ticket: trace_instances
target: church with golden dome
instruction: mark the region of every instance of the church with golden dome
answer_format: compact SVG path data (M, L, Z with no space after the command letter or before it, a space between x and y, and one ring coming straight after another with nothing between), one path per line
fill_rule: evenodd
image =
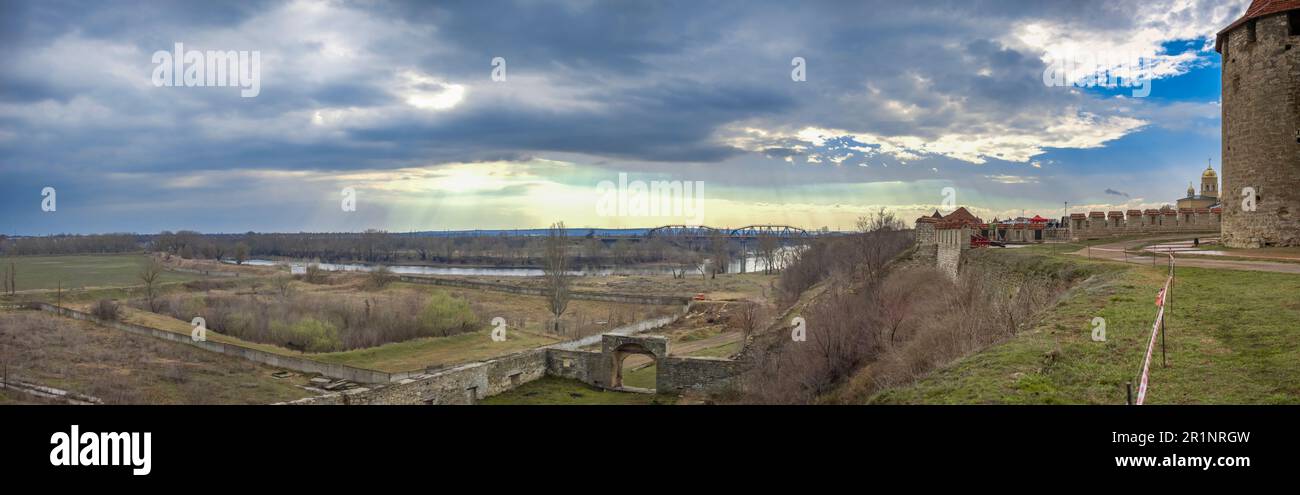
M1219 187L1218 178L1216 173L1211 166L1207 164L1207 168L1202 172L1200 190L1200 194L1197 193L1192 184L1189 184L1186 197L1177 200L1177 208L1181 209L1186 208L1210 208L1219 205Z

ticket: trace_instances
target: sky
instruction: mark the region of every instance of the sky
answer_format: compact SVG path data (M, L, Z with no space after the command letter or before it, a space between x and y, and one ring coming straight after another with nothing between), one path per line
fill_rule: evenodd
M1213 48L1214 34L1244 13L1248 0L653 2L545 1L386 2L382 1L138 2L0 1L0 227L0 233L27 235L178 230L210 232L390 231L537 228L562 220L569 226L620 228L680 224L734 227L761 223L850 230L858 217L884 207L906 218L963 205L986 219L1089 211L1157 207L1179 199L1208 163L1220 168L1220 58ZM1061 83L1051 77L1064 59L1083 73L1119 74L1139 59L1150 88ZM640 207L650 181L674 186L656 211ZM207 65L229 51L237 60L224 79Z

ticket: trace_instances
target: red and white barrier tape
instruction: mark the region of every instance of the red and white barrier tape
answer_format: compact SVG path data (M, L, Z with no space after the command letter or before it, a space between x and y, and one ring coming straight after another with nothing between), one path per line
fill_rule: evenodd
M1150 364L1157 336L1161 328L1161 324L1165 315L1165 297L1168 292L1173 277L1171 274L1157 297L1157 304L1159 308L1154 324L1147 351L1145 357L1144 364L1140 379L1139 388L1135 405L1141 405L1144 403L1148 386Z

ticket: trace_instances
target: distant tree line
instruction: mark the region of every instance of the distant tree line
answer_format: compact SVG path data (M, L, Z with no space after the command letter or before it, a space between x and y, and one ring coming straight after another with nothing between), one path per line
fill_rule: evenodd
M241 263L251 258L276 257L317 260L334 263L353 262L391 265L406 263L453 264L500 266L546 266L548 235L487 234L478 236L426 236L371 230L358 233L273 233L207 234L186 230L147 234L56 235L36 237L0 238L0 255L25 255L89 253L154 252L187 259L226 260ZM709 239L681 239L661 236L638 241L622 239L614 242L606 242L594 236L563 236L559 239L573 269L651 263L673 265L680 276L696 273L702 276L715 276L726 271L727 262L740 254L739 246L720 233ZM775 271L782 262L782 243L775 237L752 240L746 250L759 258L762 271Z
M35 237L10 237L0 235L0 253L7 255L66 254L89 253L112 253L135 252L143 249L147 236L125 233L81 235L65 234Z

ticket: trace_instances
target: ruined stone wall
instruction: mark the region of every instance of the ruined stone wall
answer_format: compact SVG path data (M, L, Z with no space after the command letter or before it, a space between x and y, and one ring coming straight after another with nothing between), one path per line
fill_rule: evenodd
M660 393L676 394L691 391L712 392L724 389L742 372L742 362L725 358L668 356L656 359L656 390ZM606 388L611 386L609 381L613 375L612 367L616 358L608 349L602 352L548 349L546 369L548 375L577 380L597 387Z
M406 405L417 404L442 405L468 405L543 377L547 369L547 349L535 349L490 360L457 366L437 372L418 375L390 384L357 389L289 402L298 405Z
M547 375L576 380L601 388L609 388L615 359L610 349L602 352L548 348L527 351L484 362L462 365L434 373L417 375L394 383L361 388L288 402L293 405L400 405L404 404L465 405L509 390ZM666 356L656 360L656 390L661 393L675 394L690 391L714 392L727 388L742 371L742 362L723 358Z
M580 381L599 386L608 386L607 379L611 374L609 361L601 352L558 349L553 348L547 353L546 370L548 375Z
M657 364L657 392L663 393L677 394L692 390L696 391L713 392L720 391L731 385L736 377L743 371L741 362L722 358L696 357L675 357L671 356L659 360Z
M1255 41L1250 41L1248 25L1243 25L1227 33L1222 43L1222 185L1220 197L1224 205L1222 242L1230 247L1300 246L1300 36L1289 35L1287 14L1283 13L1255 19ZM1242 192L1244 187L1254 187L1257 197L1256 211L1242 211Z

